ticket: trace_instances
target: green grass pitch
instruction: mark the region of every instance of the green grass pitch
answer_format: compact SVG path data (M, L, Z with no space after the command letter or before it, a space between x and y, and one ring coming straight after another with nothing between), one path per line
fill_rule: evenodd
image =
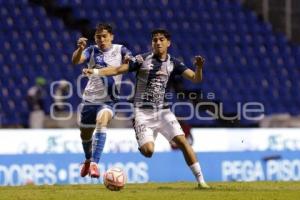
M12 187L0 187L0 200L106 200L104 199L113 200L130 199L145 200L175 200L173 199L188 200L249 200L300 200L300 182L237 182L209 183L212 187L211 189L203 190L196 189L195 184L196 183L178 182L176 183L158 183L136 184L127 184L125 188L122 191L114 192L108 190L102 185L64 185L38 186L32 185Z

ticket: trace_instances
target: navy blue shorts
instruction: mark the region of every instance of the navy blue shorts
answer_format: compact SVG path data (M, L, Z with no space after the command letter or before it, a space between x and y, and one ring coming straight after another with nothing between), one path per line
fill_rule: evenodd
M106 103L100 103L94 104L96 103L82 102L83 105L81 109L80 120L81 125L95 125L96 123L97 115L101 115L103 113L100 111L104 111L105 110L111 112L112 116L114 116L113 104L112 102Z

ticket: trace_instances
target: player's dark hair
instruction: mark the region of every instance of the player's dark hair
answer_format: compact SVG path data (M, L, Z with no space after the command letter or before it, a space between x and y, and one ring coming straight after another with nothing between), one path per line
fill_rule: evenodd
M112 34L113 34L113 29L111 25L107 23L99 23L98 25L97 23L96 29L96 33L99 32L100 32L104 30L108 30L106 31Z
M154 29L151 33L152 38L157 34L161 34L165 36L168 40L171 40L171 34L165 29Z

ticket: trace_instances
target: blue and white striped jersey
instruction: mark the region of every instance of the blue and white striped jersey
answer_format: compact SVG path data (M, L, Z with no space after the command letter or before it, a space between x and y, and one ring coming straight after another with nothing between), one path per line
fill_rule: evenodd
M90 76L86 87L85 88L83 96L83 100L93 103L110 102L115 101L119 92L121 84L122 75L116 75L118 76L108 77ZM114 66L116 67L121 65L125 55L132 55L130 51L126 47L117 44L113 44L111 48L105 51L101 51L97 45L92 45L87 48L83 51L84 56L85 56L88 68L96 68L98 69L109 66ZM112 86L115 84L115 87Z
M183 63L176 59L172 57L168 54L166 61L162 61L156 56L152 53L147 53L140 55L136 56L135 59L131 60L129 64L129 71L137 71L136 77L137 77L135 88L134 105L135 107L146 108L153 108L158 109L165 108L169 107L167 101L166 103L165 95L168 88L170 77L174 75L181 75L184 71L188 69Z

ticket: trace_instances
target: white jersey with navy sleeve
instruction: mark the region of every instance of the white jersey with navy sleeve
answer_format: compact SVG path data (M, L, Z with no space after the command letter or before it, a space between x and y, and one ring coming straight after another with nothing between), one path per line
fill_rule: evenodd
M115 101L119 92L120 87L122 78L122 75L119 75L111 77L106 77L90 76L87 84L85 88L83 96L83 100L93 103L110 102ZM116 67L121 65L126 54L131 56L131 52L125 47L121 45L116 44L112 44L111 48L103 52L97 45L92 45L85 49L83 52L84 55L89 68L96 68L98 69L109 66L114 66Z
M147 53L140 55L136 56L129 64L129 71L137 71L136 78L137 76L136 84L134 100L134 106L140 108L156 108L154 109L169 108L167 101L166 103L165 95L169 85L168 83L171 76L176 74L181 75L184 71L188 69L183 63L172 57L168 53L167 59L163 61L156 56L152 53Z

